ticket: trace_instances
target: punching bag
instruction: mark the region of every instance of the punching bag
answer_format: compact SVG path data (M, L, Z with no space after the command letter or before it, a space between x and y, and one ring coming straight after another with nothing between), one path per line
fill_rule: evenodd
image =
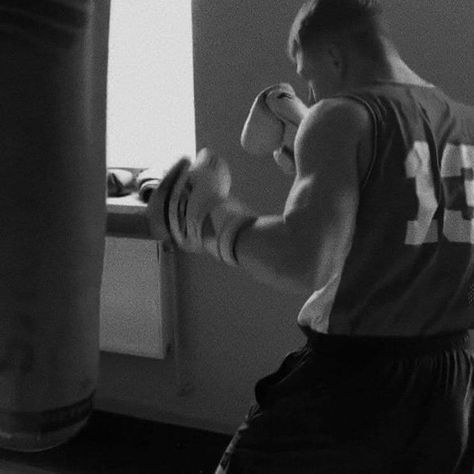
M105 135L106 79L109 5L108 0L0 0L0 447L22 451L37 451L57 446L70 438L84 426L91 411L98 373L99 309L105 226Z

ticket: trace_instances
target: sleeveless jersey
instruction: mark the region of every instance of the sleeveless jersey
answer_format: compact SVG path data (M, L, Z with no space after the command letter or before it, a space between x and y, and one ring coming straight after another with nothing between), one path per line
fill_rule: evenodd
M437 88L393 83L381 83L345 96L365 105L373 120L374 148L370 169L361 186L359 205L354 234L343 267L325 287L315 292L304 305L298 317L298 323L323 333L376 336L408 336L444 333L474 327L474 108L454 102Z

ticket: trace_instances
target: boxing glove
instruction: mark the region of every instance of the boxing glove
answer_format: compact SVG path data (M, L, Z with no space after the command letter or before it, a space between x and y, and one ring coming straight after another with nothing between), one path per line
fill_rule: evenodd
M131 171L126 170L118 168L108 168L106 173L107 183L107 197L120 197L125 196L131 194L134 190L136 186L134 175Z
M296 95L291 85L286 83L280 83L271 86L259 93L252 106L243 128L241 136L241 146L250 154L258 155L273 152L273 158L286 174L292 174L295 170L293 149L294 141L298 127L308 110L306 106Z
M141 171L138 175L136 179L138 191L138 196L143 202L147 203L150 197L153 190L157 188L162 178L163 172L158 169L148 168Z
M208 149L202 149L193 164L187 157L181 158L170 170L156 189L152 193L146 209L152 236L158 240L171 241L184 250L190 252L198 252L206 251L218 259L230 265L237 265L234 253L234 243L238 232L242 227L255 221L256 216L238 201L230 197L231 177L227 163Z

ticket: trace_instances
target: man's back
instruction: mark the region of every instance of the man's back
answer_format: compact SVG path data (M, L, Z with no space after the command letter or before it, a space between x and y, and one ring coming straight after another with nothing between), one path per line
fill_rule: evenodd
M379 83L370 88L360 89L347 96L366 106L373 118L374 128L374 152L369 171L361 185L360 202L353 242L342 272L332 308L325 321L319 317L329 333L336 334L393 336L398 335L409 336L441 333L474 327L474 213L474 109L453 102L437 88L394 83ZM301 325L309 324L318 310L318 300L311 297L298 318Z

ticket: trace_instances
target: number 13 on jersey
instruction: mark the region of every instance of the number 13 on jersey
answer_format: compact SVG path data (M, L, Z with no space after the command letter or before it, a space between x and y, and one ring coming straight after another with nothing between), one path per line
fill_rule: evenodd
M417 141L409 153L405 163L407 177L415 179L416 194L418 199L418 210L416 220L408 221L405 243L407 245L419 245L438 242L439 226L441 225L443 234L450 242L474 244L474 146L447 144L442 155L440 172L444 199L444 214L442 223L434 218L439 206L436 196L429 147L427 142Z

